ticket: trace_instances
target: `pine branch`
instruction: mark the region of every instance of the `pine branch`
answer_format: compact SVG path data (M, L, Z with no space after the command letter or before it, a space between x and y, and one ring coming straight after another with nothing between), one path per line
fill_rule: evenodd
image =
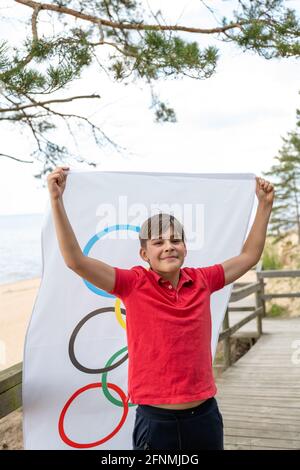
M19 162L24 163L33 163L34 161L23 160L19 158L6 154L2 153L0 153L0 156L6 157L7 158L12 159Z
M211 28L198 28L175 25L160 25L156 24L132 23L117 22L111 21L78 11L67 7L54 4L44 3L39 3L32 0L14 0L15 2L29 7L35 10L35 9L39 8L40 10L53 11L58 13L67 15L96 24L100 22L102 26L107 26L111 28L123 30L156 31L178 31L194 33L211 34L221 33L229 30L239 28L240 30L242 26L251 24L251 21L244 21L232 23L226 26ZM269 21L264 21L265 24L269 24Z
M42 102L34 101L30 104L23 105L19 105L14 107L6 108L0 108L0 113L11 112L19 111L28 108L41 106L42 107L49 104L54 103L61 103L70 102L74 100L81 99L101 98L99 97L101 96L94 94L90 95L75 96L63 99L57 99L49 100Z

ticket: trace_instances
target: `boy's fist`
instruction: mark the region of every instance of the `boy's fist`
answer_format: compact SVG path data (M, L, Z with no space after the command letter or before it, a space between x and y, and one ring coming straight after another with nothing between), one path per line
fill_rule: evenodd
M261 202L266 203L270 205L274 204L273 203L274 198L275 194L274 190L274 186L268 181L258 177L256 177L256 195L260 203Z
M47 180L48 187L50 195L52 199L56 200L61 198L65 188L66 184L67 175L66 171L70 168L65 166L63 167L58 167L56 168L48 175Z

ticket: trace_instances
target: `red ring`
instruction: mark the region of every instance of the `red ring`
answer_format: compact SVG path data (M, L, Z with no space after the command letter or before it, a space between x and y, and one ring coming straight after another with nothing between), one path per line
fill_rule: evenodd
M117 433L124 423L126 419L128 412L128 402L126 402L126 396L124 392L117 385L110 383L106 384L108 388L111 388L116 391L119 395L122 401L123 405L123 414L119 423L115 429L109 435L102 439L98 441L92 443L84 444L77 443L68 438L64 430L64 419L67 411L69 407L76 397L85 391L89 389L102 387L102 382L98 383L93 383L83 387L76 391L69 399L65 405L60 415L58 426L61 439L68 445L72 447L79 448L89 448L97 446L107 441L113 437Z

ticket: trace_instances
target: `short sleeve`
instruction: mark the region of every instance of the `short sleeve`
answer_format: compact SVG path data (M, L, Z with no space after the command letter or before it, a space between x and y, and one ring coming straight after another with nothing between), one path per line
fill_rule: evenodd
M225 276L224 269L222 265L223 264L217 264L210 266L206 267L198 268L202 273L205 279L207 284L210 291L210 293L212 293L223 288L225 284Z
M115 285L112 291L108 292L122 300L127 297L128 297L135 287L141 274L138 267L134 267L130 269L122 269L114 266L115 274Z

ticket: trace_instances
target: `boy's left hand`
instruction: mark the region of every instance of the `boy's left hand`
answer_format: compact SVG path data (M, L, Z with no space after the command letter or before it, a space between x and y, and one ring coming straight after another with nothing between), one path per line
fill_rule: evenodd
M256 178L256 195L258 199L259 203L264 203L272 206L274 199L275 194L274 187L270 182L261 178L257 177Z

